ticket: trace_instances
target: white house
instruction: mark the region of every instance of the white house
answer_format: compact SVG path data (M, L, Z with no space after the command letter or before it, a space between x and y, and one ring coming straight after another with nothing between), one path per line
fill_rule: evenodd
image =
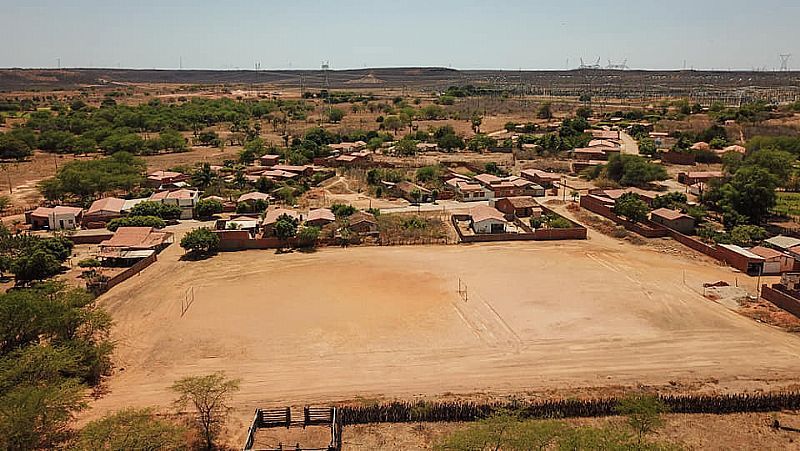
M484 234L505 233L507 224L503 213L495 208L484 205L479 205L470 209L471 226L475 234Z
M78 207L62 206L56 206L51 208L47 207L39 207L32 211L26 214L26 222L30 224L33 229L39 229L47 227L50 230L69 230L76 229L81 221L83 213L83 209Z
M193 217L194 209L200 198L199 191L184 189L174 191L164 191L155 193L150 197L149 201L159 201L166 205L175 205L181 208L182 211L180 219L190 219Z

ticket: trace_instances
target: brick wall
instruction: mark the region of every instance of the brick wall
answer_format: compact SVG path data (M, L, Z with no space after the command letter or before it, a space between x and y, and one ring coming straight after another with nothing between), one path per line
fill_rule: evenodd
M771 287L762 284L761 295L762 298L772 303L778 307L790 313L799 318L800 318L800 299L794 297L784 292L780 291L783 286L779 284L776 284Z

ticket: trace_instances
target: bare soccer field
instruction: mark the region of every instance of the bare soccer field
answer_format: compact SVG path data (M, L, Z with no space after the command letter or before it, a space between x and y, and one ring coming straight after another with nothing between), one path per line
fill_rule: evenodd
M179 262L180 249L172 245L152 267L106 294L101 300L114 316L117 370L109 383L109 393L94 404L93 414L130 405L167 405L173 398L167 387L179 377L221 370L242 379L242 389L233 401L245 419L256 406L321 402L362 397L434 395L446 393L506 393L555 389L713 380L718 389L767 388L790 384L800 369L800 338L751 320L697 294L703 282L726 280L733 283L736 273L705 261L672 256L595 235L587 242L495 244L460 246L327 249L316 252L278 255L268 250L222 254L202 262ZM188 288L194 291L194 302L181 318L181 301ZM468 285L466 302L457 293L459 277Z

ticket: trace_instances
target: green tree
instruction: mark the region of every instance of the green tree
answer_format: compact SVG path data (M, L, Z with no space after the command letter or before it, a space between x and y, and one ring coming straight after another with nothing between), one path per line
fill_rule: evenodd
M187 377L176 381L170 388L179 395L175 403L179 409L189 405L193 406L195 410L195 423L203 438L205 450L212 451L216 446L216 441L223 429L225 421L230 410L228 403L230 396L239 390L239 379L228 379L223 372L219 372L205 376Z
M415 177L418 182L426 183L430 182L434 182L440 178L442 174L442 170L440 166L436 165L433 165L420 168L416 171Z
M98 420L92 421L81 430L74 449L81 451L90 451L101 450L116 451L139 450L184 450L189 448L186 444L187 432L185 428L168 420L157 417L152 409L141 409L127 408L108 415Z
M332 123L336 123L341 122L345 115L346 114L344 110L337 108L332 108L328 113L328 121Z
M784 186L795 169L793 167L796 161L796 157L789 152L771 148L765 148L751 153L743 160L743 166L755 166L765 169L775 176L779 185Z
M107 229L111 231L115 231L122 227L151 227L160 229L166 227L166 222L161 218L154 216L129 216L127 217L117 218L110 221L106 226Z
M383 129L390 130L396 135L397 131L403 128L403 123L399 116L393 115L385 117L383 124Z
M624 217L633 222L641 222L647 219L649 209L646 203L639 198L639 196L634 193L625 193L615 202L614 211L617 215Z
M315 247L319 238L320 233L320 229L316 227L303 227L297 232L298 243L300 247L307 248L311 248Z
M202 199L195 205L195 214L200 218L209 218L216 214L222 213L224 208L223 203L216 199Z
M354 206L347 204L334 203L330 206L330 210L334 213L335 216L341 218L350 216L358 210Z
M619 401L617 408L618 413L627 417L627 423L633 429L637 436L638 444L641 445L646 435L650 434L663 425L663 418L660 416L668 411L667 406L656 396L641 394L634 394L625 397Z
M24 141L15 137L10 134L4 134L0 133L0 159L12 159L20 161L32 155L32 148Z
M154 216L166 220L172 220L180 218L182 210L179 206L167 204L157 201L147 201L136 204L129 212L130 216Z
M220 240L219 235L215 233L210 229L206 227L202 227L193 230L185 234L181 240L180 246L191 253L199 255L207 255L217 251L219 247Z
M276 236L282 241L285 241L291 238L296 236L298 228L298 220L288 215L284 214L277 219L274 227Z
M724 212L726 208L748 218L752 224L759 224L763 218L774 206L776 202L776 195L775 190L778 185L777 177L764 168L752 166L739 168L730 181L719 188L719 193L710 193L710 197L718 197L717 207Z
M397 155L404 156L411 156L417 154L417 146L416 148L418 142L412 139L404 138L395 143L394 151Z
M217 177L217 175L215 171L211 169L211 165L208 163L203 163L197 170L192 173L191 178L193 185L201 189L205 189L213 183Z

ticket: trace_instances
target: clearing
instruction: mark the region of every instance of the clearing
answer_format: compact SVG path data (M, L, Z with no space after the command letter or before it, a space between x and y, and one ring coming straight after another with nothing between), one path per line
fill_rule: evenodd
M551 243L505 243L458 246L362 247L278 255L268 250L221 254L203 262L178 261L182 252L176 244L161 254L157 263L100 298L115 318L116 372L109 382L110 393L96 402L91 416L124 406L167 405L173 397L167 386L182 376L222 370L242 380L242 391L233 399L242 425L258 406L323 402L361 397L391 397L484 391L502 393L568 388L712 381L714 391L786 386L794 381L799 368L799 337L749 319L701 296L703 282L723 280L753 285L755 281L716 265L615 241L593 233L590 241ZM194 291L194 302L181 318L181 304L188 289ZM466 302L457 292L459 278L468 286Z

